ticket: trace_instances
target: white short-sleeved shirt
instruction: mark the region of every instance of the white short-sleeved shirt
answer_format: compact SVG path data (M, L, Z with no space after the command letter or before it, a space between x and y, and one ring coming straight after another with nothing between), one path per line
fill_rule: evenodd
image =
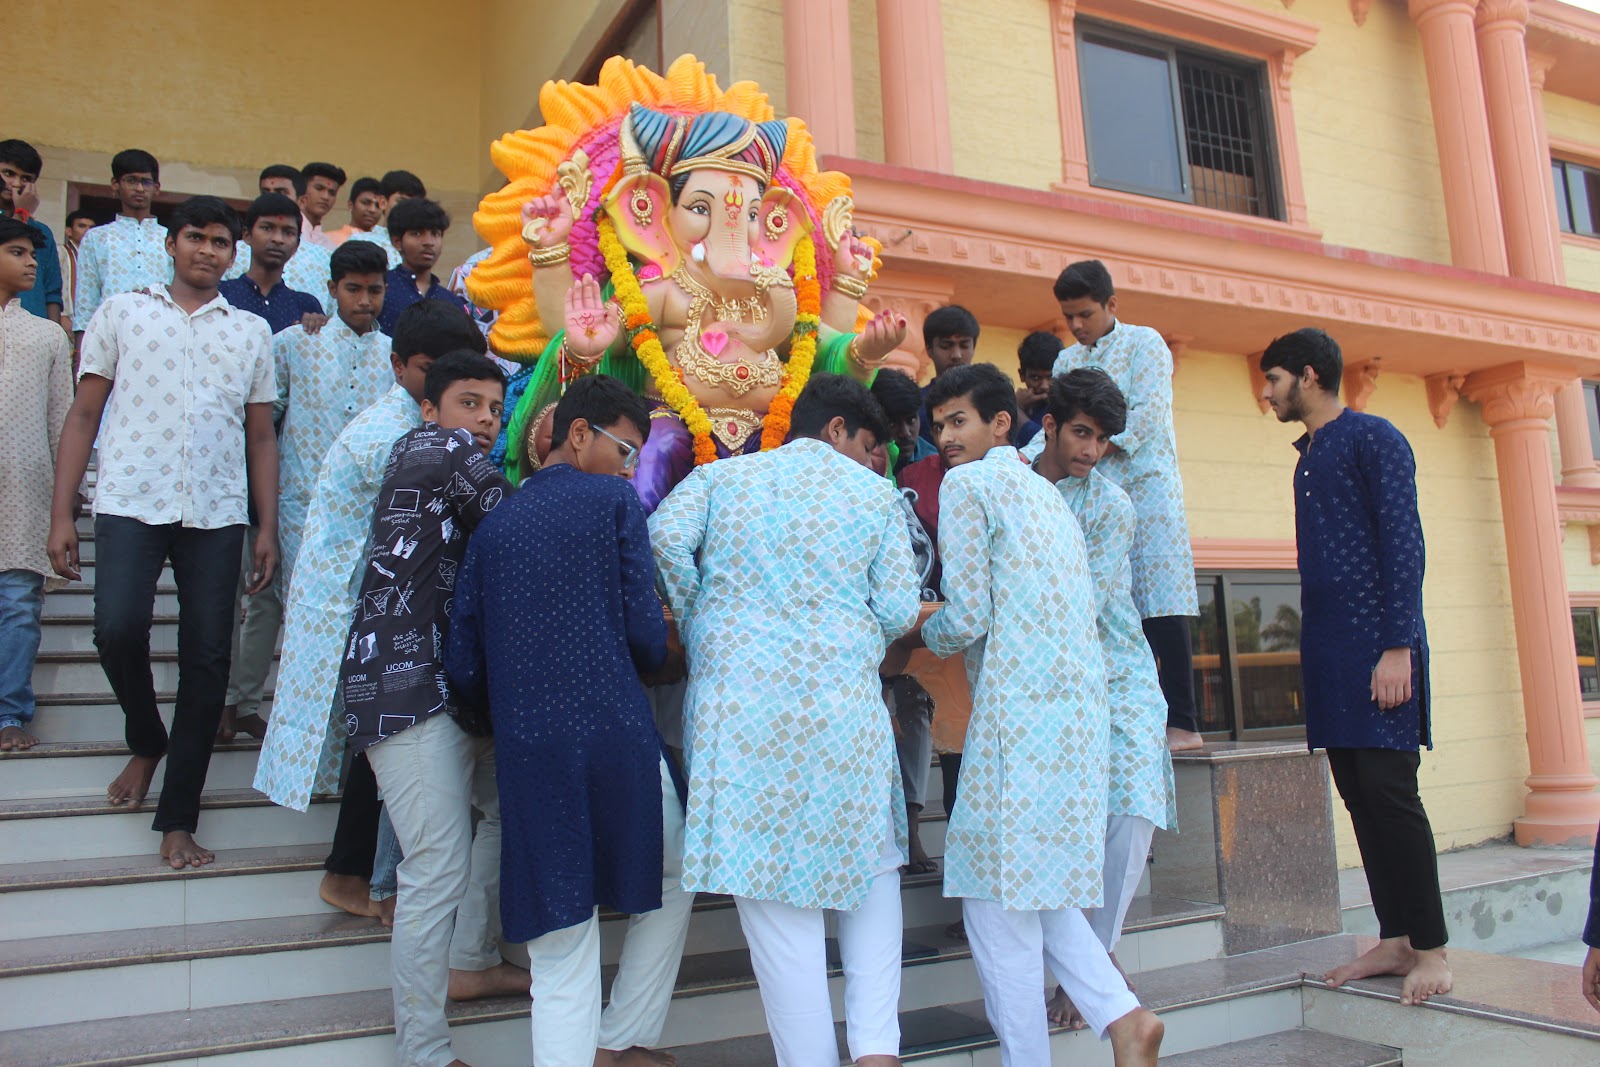
M271 332L264 319L232 307L220 295L190 316L162 285L108 297L84 329L79 375L96 374L114 382L99 428L95 514L126 516L151 525L178 523L191 528L212 529L247 523L244 415L246 404L271 404L276 398Z

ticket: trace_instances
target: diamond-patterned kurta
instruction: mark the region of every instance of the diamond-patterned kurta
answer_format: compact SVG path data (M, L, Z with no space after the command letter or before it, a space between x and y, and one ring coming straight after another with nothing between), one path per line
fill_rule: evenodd
M276 410L281 415L279 529L283 575L288 581L301 544L309 504L326 452L349 423L395 384L389 356L390 340L374 327L364 335L357 334L336 314L314 335L295 325L275 337L277 395Z
M358 597L362 565L374 504L394 441L422 423L418 403L397 383L346 427L329 449L311 501L300 550L300 566L286 603L284 640L274 703L253 786L281 805L305 811L313 793L331 793L338 788L347 734L335 700L339 669Z
M939 541L945 603L921 628L927 648L941 657L964 651L974 704L961 767L960 795L946 834L944 896L993 900L1014 911L1102 905L1108 735L1105 673L1095 626L1097 603L1082 532L1057 490L1019 461L1016 448L997 447L978 460L952 468L942 483Z
M1052 371L1057 375L1081 367L1099 367L1113 378L1127 399L1127 423L1124 432L1110 439L1122 451L1109 453L1095 469L1129 494L1138 519L1132 557L1133 596L1143 618L1198 615L1198 603L1191 545L1177 454L1172 409L1172 357L1164 340L1155 329L1118 322L1093 347L1076 344L1060 353Z
M117 294L148 287L164 287L174 277L172 260L165 247L167 232L163 224L152 217L140 220L118 214L112 223L93 227L84 236L79 249L74 306L74 329L81 332L105 300Z
M1086 542L1090 572L1099 598L1097 629L1105 660L1110 718L1109 773L1107 815L1143 816L1161 829L1176 830L1174 774L1165 732L1168 705L1159 685L1154 656L1145 637L1131 591L1130 549L1135 537L1136 519L1133 505L1123 491L1094 469L1087 478L1070 477L1055 483L1078 521Z
M661 577L685 641L690 673L684 711L690 791L686 827L683 888L778 901L802 908L855 909L864 899L891 818L902 852L907 844L901 775L877 671L888 643L914 626L921 605L905 521L889 483L822 442L802 438L770 452L726 459L694 471L669 494L650 519L651 537Z

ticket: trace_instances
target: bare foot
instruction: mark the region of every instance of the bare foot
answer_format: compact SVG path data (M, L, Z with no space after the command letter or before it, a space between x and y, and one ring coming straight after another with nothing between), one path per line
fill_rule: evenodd
M528 971L507 962L503 962L481 971L469 971L450 969L448 982L447 995L450 1000L461 1001L500 996L512 996L531 997L530 976Z
M174 870L180 870L186 867L198 867L214 862L215 857L212 852L200 846L188 831L168 831L163 834L160 850L160 854Z
M24 751L37 745L39 741L37 737L17 726L7 726L0 729L0 751Z
M144 757L135 755L131 757L124 769L107 788L107 796L110 803L116 806L130 805L136 809L143 802L148 793L155 769L162 757Z
M1205 743L1203 737L1196 732L1169 726L1166 730L1167 743L1170 752L1179 752L1194 751L1202 749Z
M1116 1067L1156 1067L1161 1043L1164 1036L1164 1025L1156 1014L1140 1006L1120 1018L1108 1026L1107 1035L1111 1044Z
M1442 995L1450 992L1453 986L1453 976L1447 965L1446 952L1443 948L1428 950L1413 950L1415 963L1402 982L1401 1004L1406 1005L1419 1005L1426 1002L1431 995Z
M886 1055L867 1055L856 1061L856 1067L902 1067L902 1062L899 1057Z
M258 740L264 739L267 731L267 722L257 714L252 714L236 718L235 725L237 731L244 733Z
M598 1049L594 1061L595 1067L676 1067L677 1059L669 1052L649 1049L641 1046L634 1046L623 1050Z
M224 707L214 740L224 743L233 741L237 733L237 709L236 705L229 704Z
M343 875L325 873L319 886L319 896L327 904L356 916L373 917L377 914L368 895L368 885L366 880L354 875Z
M1335 968L1327 973L1323 979L1328 988L1336 988L1351 980L1382 975L1407 975L1416 963L1416 954L1410 946L1408 937L1383 939L1376 946L1353 961Z
M1047 1013L1050 1024L1064 1026L1070 1030L1083 1030L1087 1025L1083 1017L1063 988L1058 985L1054 994L1047 1001Z
M386 928L392 929L394 925L394 920L396 901L396 896L391 896L381 900L368 900L373 913Z

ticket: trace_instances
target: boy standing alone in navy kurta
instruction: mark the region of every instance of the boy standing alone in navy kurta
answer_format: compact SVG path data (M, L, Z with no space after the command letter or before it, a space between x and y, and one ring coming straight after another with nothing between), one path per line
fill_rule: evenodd
M1452 989L1433 835L1418 793L1419 746L1429 744L1428 647L1422 613L1424 542L1417 506L1414 457L1407 441L1388 420L1346 409L1338 397L1343 362L1338 344L1322 330L1306 328L1276 339L1260 358L1267 379L1263 394L1280 421L1305 423L1294 479L1298 557L1302 594L1301 659L1305 685L1308 746L1327 750L1332 776L1351 817L1380 927L1380 945L1327 974L1331 988L1352 979L1387 974L1403 976L1402 1003L1415 1004Z

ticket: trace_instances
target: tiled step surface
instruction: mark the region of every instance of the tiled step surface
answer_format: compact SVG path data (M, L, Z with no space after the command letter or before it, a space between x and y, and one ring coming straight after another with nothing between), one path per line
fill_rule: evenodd
M68 694L64 698L40 699L31 731L46 742L119 742L125 737L125 721L121 708L110 695ZM158 693L158 705L163 721L170 727L172 717L174 693ZM270 717L271 693L270 688L264 696L262 714ZM0 763L10 757L0 753Z
M0 864L128 856L154 851L160 843L150 828L158 793L153 792L138 810L110 806L103 795L73 798L0 801ZM252 790L205 791L197 838L203 845L249 844L254 847L331 842L337 811L336 798L314 798L306 814L278 807Z
M1382 1045L1335 1036L1304 1028L1221 1045L1208 1049L1162 1058L1162 1067L1401 1067L1403 1060L1399 1050Z
M388 991L319 996L230 1008L211 1007L123 1018L29 1027L7 1035L15 1054L34 1067L177 1062L199 1056L208 1067L222 1067L234 1055L259 1064L330 1063L362 1065L392 1063L392 1039L368 1045L362 1038L386 1034L393 1025ZM979 1003L967 1002L944 1008L948 999L977 989L965 945L945 939L941 928L908 928L902 1003L907 1050L924 1059L993 1046ZM737 1060L679 1056L683 1064L759 1064L771 1061L760 1006L744 951L702 953L686 956L663 1044L694 1042L697 1051L711 1051L706 1035L721 1029L746 1030L752 1046L766 1045L768 1059ZM1183 966L1142 973L1135 980L1156 988L1160 1008L1170 1013L1196 1009L1195 1035L1253 1026L1285 1029L1286 1004L1268 1004L1266 1011L1226 1022L1211 1008L1228 998L1292 990L1300 980L1279 959L1234 968L1230 975L1204 968L1189 982ZM510 998L451 1007L458 1053L468 1058L495 1049L483 1062L526 1062L529 1056L526 1003ZM283 1057L261 1055L270 1048L281 1048ZM313 1042L340 1041L336 1050ZM1089 1048L1093 1037L1074 1047ZM489 1026L490 1032L463 1033Z
M47 619L64 616L81 617L86 615L92 618L94 589L75 583L45 595L43 606L43 616ZM176 586L170 582L157 585L154 608L156 614L176 616L178 608Z
M41 629L40 653L73 651L94 651L93 614L51 616L44 619ZM155 617L152 624L150 642L152 649L165 651L177 649L177 615L163 613Z
M87 742L44 742L25 752L0 754L0 800L84 796L104 789L122 770L132 754L122 742L91 741ZM231 742L219 743L214 748L206 779L207 787L216 790L248 789L253 781L260 742L245 735ZM160 782L165 772L165 759L157 766L155 781Z
M32 681L36 693L66 692L95 694L101 697L110 697L111 689L96 653L91 651L40 653L32 671ZM156 692L176 692L178 679L178 657L175 650L151 650L150 666ZM274 684L277 666L276 654L266 682L269 688Z

